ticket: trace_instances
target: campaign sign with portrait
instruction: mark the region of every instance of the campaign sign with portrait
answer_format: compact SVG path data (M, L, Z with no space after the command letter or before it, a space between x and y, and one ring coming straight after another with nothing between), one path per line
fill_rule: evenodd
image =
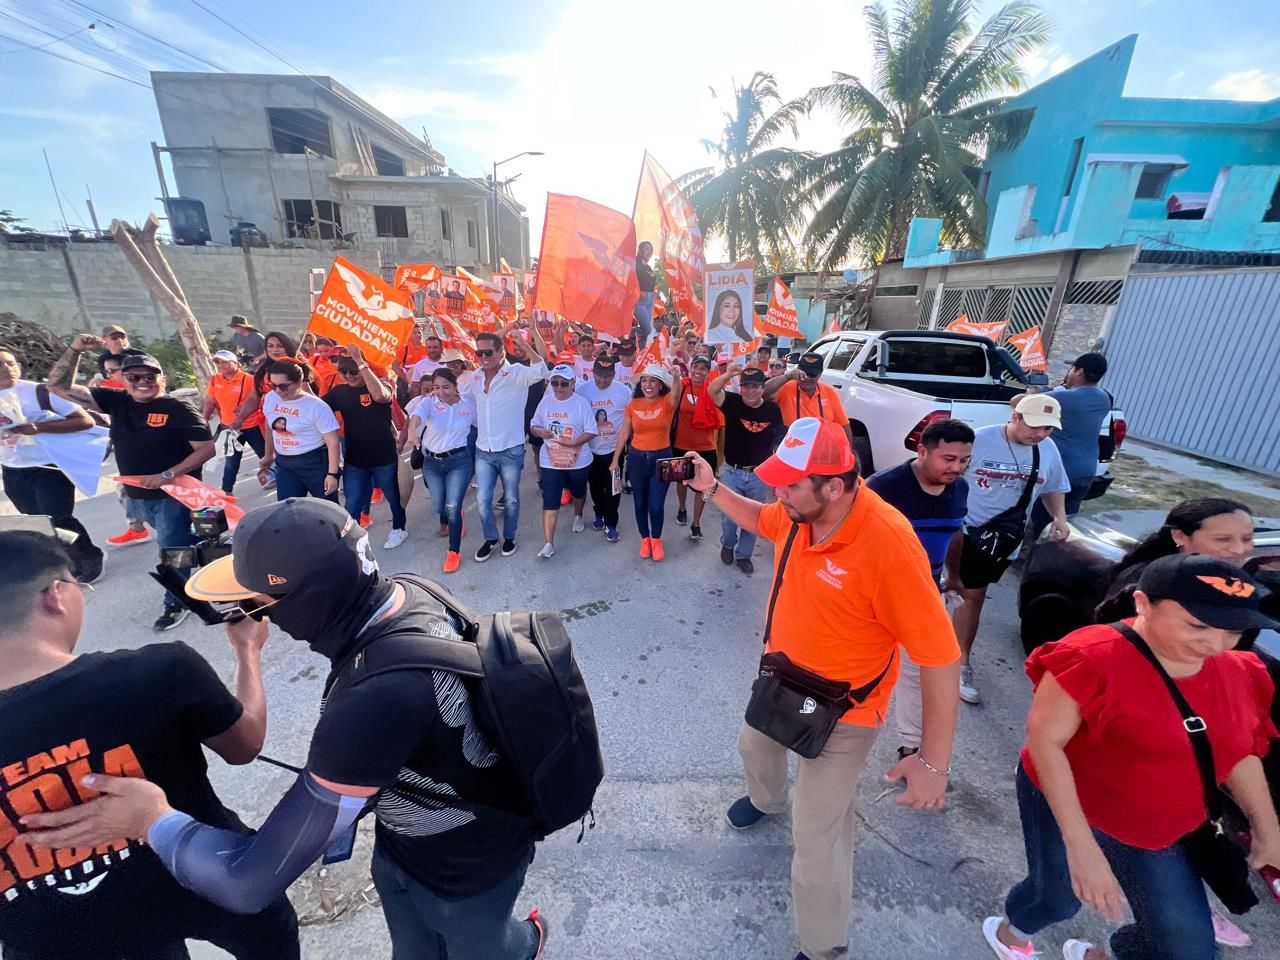
M708 264L705 270L703 289L707 324L704 342L711 344L730 344L748 342L755 338L754 290L754 263L749 261L730 264Z

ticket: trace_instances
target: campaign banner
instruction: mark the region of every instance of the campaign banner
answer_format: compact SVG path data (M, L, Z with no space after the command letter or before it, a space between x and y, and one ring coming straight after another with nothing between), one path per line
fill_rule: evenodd
M994 342L998 344L1009 321L979 322L970 321L967 314L961 314L946 327L946 331L987 337Z
M1010 335L1007 342L1019 351L1019 364L1025 371L1047 371L1047 360L1042 341L1040 325L1035 325L1024 331Z
M706 331L705 292L697 286L703 282L705 267L703 239L694 209L662 167L646 152L644 157L632 215L638 241L649 241L661 262L671 293L674 308L692 321L700 336Z
M762 333L785 337L796 338L800 336L797 312L789 286L779 277L775 277L771 287L771 294L766 316L757 319L758 330Z
M440 279L441 298L438 311L459 320L464 315L468 307L468 300L473 298L468 281L459 275L443 274ZM478 307L478 297L475 302Z
M457 349L472 367L479 367L479 358L475 351L476 347L475 340L458 321L446 315L440 315L436 319L442 333L443 347Z
M708 306L706 332L703 341L709 344L735 344L749 342L756 337L754 306L754 265L750 260L736 263L707 265L704 277L703 288Z
M640 295L635 267L635 226L626 215L585 199L553 193L548 195L538 267L538 278L534 306L590 326L596 330L623 338L632 331L634 307Z
M229 527L233 530L245 513L244 509L237 505L237 498L205 483L189 475L179 475L161 485L162 490L191 510L213 507L222 508ZM124 475L111 478L128 486L143 487L143 477L134 475Z
M393 285L397 288L403 290L411 296L433 283L437 284L442 274L441 268L434 264L407 264L398 266L394 276Z
M414 323L412 298L405 292L368 273L341 257L336 257L318 299L306 332L332 339L340 345L356 343L372 366L388 367L394 362L398 347L408 339Z

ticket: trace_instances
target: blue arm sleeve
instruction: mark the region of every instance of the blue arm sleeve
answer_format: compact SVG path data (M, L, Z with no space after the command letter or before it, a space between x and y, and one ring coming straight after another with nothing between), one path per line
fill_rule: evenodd
M255 834L246 834L214 828L177 811L164 815L152 825L147 839L169 871L182 885L230 911L245 914L259 912L282 894L290 884L334 842L347 836L370 798L342 795L317 784L310 775L302 773Z

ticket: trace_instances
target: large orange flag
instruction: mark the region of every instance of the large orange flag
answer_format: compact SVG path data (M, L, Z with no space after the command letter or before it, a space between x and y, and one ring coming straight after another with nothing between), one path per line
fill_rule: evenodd
M766 315L762 318L757 317L756 328L758 332L793 338L799 337L798 315L791 292L787 284L780 277L775 277L772 285L769 305Z
M692 321L700 335L705 334L705 310L701 288L705 268L703 239L694 209L662 167L646 151L643 162L633 212L637 240L652 242L655 253L661 260L672 295L674 307Z
M961 314L946 327L946 331L982 336L989 338L994 342L998 343L1009 321L981 322L970 321L967 314Z
M403 264L397 267L392 285L403 290L410 295L416 294L419 290L440 279L442 272L436 264Z
M362 270L340 256L334 261L306 331L329 338L341 345L357 343L370 365L388 367L394 361L398 347L407 340L414 323L412 298L409 294Z
M1047 361L1043 346L1040 325L1035 325L1024 331L1009 336L1008 343L1019 350L1019 363L1025 371L1047 371Z
M584 199L558 194L548 194L539 260L534 308L548 311L621 338L631 334L634 305L640 296L635 267L636 234L634 224L626 215Z
M633 376L637 382L645 367L651 364L665 365L670 354L670 331L664 327L651 341L643 352L638 354L632 366Z

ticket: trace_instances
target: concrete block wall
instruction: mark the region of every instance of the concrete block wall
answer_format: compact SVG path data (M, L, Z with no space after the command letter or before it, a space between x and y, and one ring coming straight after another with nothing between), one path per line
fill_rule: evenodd
M61 250L34 250L0 243L0 312L12 312L22 318L55 330L81 329L77 304Z

